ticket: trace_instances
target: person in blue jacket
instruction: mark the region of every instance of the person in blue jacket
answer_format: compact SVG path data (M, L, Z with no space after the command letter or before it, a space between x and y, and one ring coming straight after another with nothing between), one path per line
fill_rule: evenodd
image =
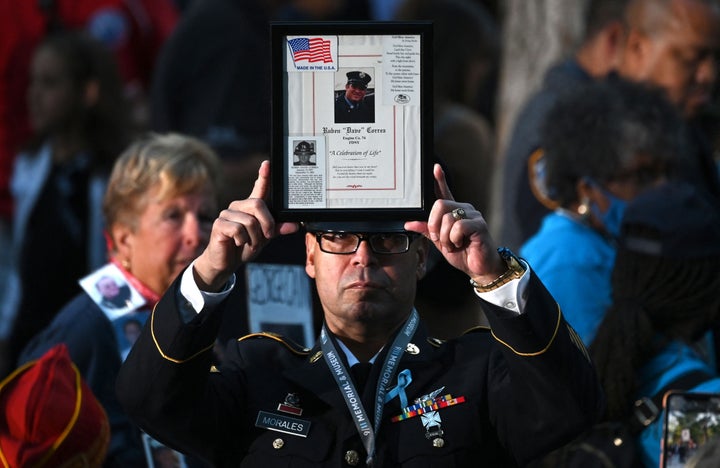
M662 92L642 84L615 78L600 82L593 82L569 93L559 100L550 112L543 133L545 172L543 177L547 192L557 207L544 218L539 231L520 248L520 256L533 265L538 276L558 302L566 318L587 346L591 344L597 328L610 302L610 278L616 251L616 242L623 213L628 201L669 174L674 160L685 153L685 139L680 129L681 118Z
M651 398L669 384L690 373L700 371L701 377L685 384L675 383L673 389L697 392L720 392L720 377L712 357L712 345L701 346L720 318L720 276L717 269L720 264L720 213L691 186L681 183L667 183L646 192L629 204L623 223L621 241L612 277L613 302L600 326L590 350L607 397L607 418L611 420L625 419L633 414L634 402L643 396ZM662 413L640 433L638 439L644 466L659 467L663 419Z

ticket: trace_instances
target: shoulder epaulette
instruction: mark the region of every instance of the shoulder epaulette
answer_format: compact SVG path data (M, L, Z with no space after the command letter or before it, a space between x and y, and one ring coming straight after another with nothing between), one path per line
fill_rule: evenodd
M433 337L427 337L427 342L431 345L435 347L439 347L444 344L446 340L441 339Z
M478 326L472 327L464 331L462 334L463 335L471 333L482 332L490 332L492 331L490 327L485 325L480 325Z
M246 335L238 339L238 342L250 339L265 338L270 339L283 344L293 353L299 355L308 355L311 350L301 345L282 335L271 332L259 332Z

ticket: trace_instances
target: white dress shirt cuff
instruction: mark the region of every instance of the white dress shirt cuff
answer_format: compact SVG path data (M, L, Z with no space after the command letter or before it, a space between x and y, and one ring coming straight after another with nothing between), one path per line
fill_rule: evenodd
M235 286L236 278L234 273L225 286L222 291L216 293L201 291L196 283L194 279L193 272L195 262L193 261L187 269L182 274L179 291L180 296L178 302L181 314L186 321L191 320L193 316L206 308L211 309L215 307L227 297Z
M522 314L524 310L527 300L527 290L531 272L529 266L524 260L520 259L525 267L525 273L519 278L511 281L491 291L482 293L473 288L477 296L490 303L508 310L516 314Z

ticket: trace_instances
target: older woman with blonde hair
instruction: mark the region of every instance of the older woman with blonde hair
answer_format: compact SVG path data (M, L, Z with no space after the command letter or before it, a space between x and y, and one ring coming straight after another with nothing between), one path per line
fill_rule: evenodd
M22 353L20 363L35 359L60 341L66 344L74 361L110 417L111 439L105 466L135 466L143 461L139 432L126 418L117 402L114 391L114 381L121 363L121 350L128 345L122 331L124 323L129 320L144 322L157 301L179 273L185 269L207 244L221 189L221 172L219 159L210 147L197 139L177 134L150 134L131 144L116 161L110 177L103 204L110 262L79 281L84 291L65 306L47 328L34 337ZM124 308L119 310L103 307L102 296L95 286L98 279L111 275L119 284L129 286L131 294Z
M134 286L138 287L155 301L167 288L178 274L204 249L217 209L220 186L220 168L217 156L207 145L193 138L172 134L153 136L135 143L120 157L112 172L103 206L108 229L111 259L125 274Z

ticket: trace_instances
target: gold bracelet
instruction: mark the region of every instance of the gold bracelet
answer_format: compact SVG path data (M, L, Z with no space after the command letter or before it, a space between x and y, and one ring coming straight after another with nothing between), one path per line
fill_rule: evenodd
M524 266L512 252L505 247L498 248L498 253L509 268L497 278L489 283L482 285L471 278L470 283L478 292L482 293L491 291L515 279L519 279L524 274L525 270Z

